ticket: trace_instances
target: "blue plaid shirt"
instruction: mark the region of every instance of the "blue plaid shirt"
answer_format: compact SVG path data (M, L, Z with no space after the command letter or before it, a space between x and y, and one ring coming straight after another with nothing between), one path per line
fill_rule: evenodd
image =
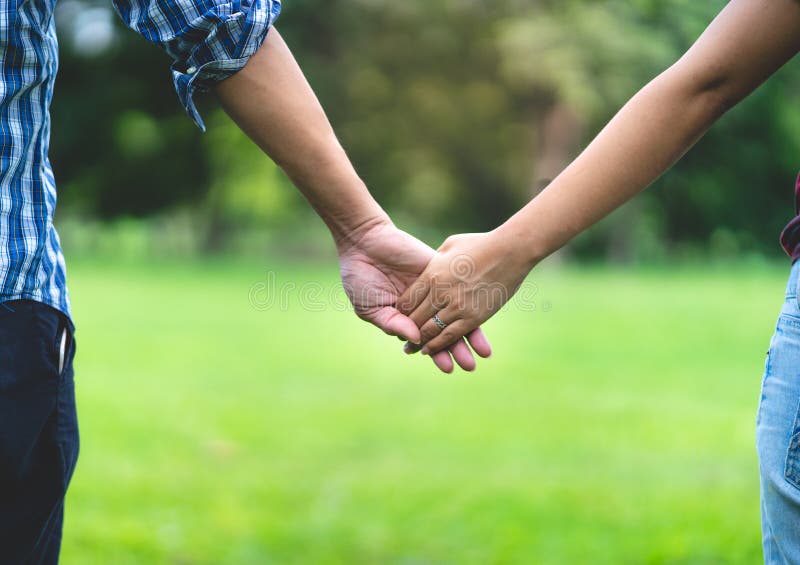
M0 302L18 299L28 299L45 303L70 315L70 302L66 284L66 269L58 235L53 225L56 202L56 186L48 155L50 124L49 110L58 63L58 53L53 14L55 0L29 1L0 0L0 169ZM193 101L193 95L240 70L259 47L280 11L281 0L113 0L115 9L126 24L148 40L161 45L172 58L172 78L180 100L190 117L204 130L204 125Z

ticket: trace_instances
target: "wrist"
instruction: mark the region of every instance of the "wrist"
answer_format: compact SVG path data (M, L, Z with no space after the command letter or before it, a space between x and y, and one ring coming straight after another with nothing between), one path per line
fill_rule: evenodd
M335 243L337 250L340 255L358 246L365 236L377 230L394 225L388 215L376 204L377 209L359 216L355 216L335 225L329 224L330 231Z
M332 237L340 254L345 251L354 247L369 233L373 230L393 224L390 218L373 197L364 183L351 167L351 172L340 177L330 177L331 181L327 186L326 193L336 196L318 208L318 212L328 226Z
M493 235L500 243L505 254L515 263L528 270L532 270L535 266L549 254L543 241L523 224L513 217L492 231Z

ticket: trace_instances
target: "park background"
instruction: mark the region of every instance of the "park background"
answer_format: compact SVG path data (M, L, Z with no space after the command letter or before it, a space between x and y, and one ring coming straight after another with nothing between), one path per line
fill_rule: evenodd
M496 353L473 374L441 375L425 358L403 356L399 343L359 321L341 302L335 253L323 226L280 171L245 138L207 95L200 101L209 131L203 135L185 115L172 89L167 56L119 24L108 2L59 0L56 15L62 57L52 111L52 161L59 187L58 226L68 260L78 344L76 374L83 449L68 501L63 563L133 564L392 563L401 564L528 563L691 564L759 562L758 485L753 432L764 354L782 298L788 263L776 240L793 213L794 180L800 165L800 67L795 61L725 117L677 166L637 199L585 234L530 275L525 303L513 303L485 326ZM450 0L295 0L286 2L277 26L293 50L361 175L398 225L436 247L448 233L492 229L545 186L635 91L678 58L723 6L725 1ZM266 288L281 289L286 299L263 300Z

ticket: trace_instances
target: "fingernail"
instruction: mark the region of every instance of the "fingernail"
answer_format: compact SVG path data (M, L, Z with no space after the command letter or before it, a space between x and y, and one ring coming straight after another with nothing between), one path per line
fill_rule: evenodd
M408 343L407 343L403 346L403 350L406 355L410 355L412 353L410 349L410 347Z
M424 355L429 355L430 353L430 349L426 346L424 346L421 351L421 354Z

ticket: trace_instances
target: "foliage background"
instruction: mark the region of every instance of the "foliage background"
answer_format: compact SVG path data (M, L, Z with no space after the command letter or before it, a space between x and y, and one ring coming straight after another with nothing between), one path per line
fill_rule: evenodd
M375 195L404 226L438 238L453 231L482 231L496 226L553 178L635 91L679 57L726 2L722 0L552 1L496 0L490 3L467 1L294 0L286 3L278 26L295 52L356 165ZM184 213L187 236L197 250L222 251L259 240L243 234L303 227L312 222L301 200L278 171L251 146L209 98L204 104L210 132L202 136L184 115L171 88L166 55L121 26L106 3L65 0L59 6L62 60L53 114L52 158L62 193L62 215L107 219ZM779 257L778 234L793 213L792 188L800 161L800 66L791 64L731 113L675 168L642 197L572 245L571 250L584 257L609 257L620 261L750 253Z

